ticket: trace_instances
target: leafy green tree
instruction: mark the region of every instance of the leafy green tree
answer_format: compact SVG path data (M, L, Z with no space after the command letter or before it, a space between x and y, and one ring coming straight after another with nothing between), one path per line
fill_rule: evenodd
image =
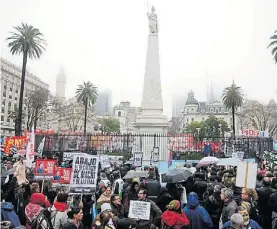
M274 34L274 36L273 34L270 38L271 42L268 47L269 49L269 47L273 47L272 51L271 52L275 61L275 65L277 62L277 29Z
M103 132L110 133L119 133L120 131L120 123L118 119L114 118L103 118L100 123L101 123L101 128Z
M205 120L204 124L205 136L207 138L217 138L221 137L221 133L223 137L226 131L229 131L228 124L223 120L221 120L217 118L214 116L209 116L209 118Z
M193 134L193 136L199 137L199 140L201 140L205 138L205 134L204 123L203 121L199 122L196 121L192 122L186 127L185 132Z
M8 46L12 55L19 54L23 54L22 74L21 79L20 96L19 101L18 116L16 125L15 130L15 135L20 137L22 126L22 114L23 100L25 80L26 68L28 58L33 59L39 59L45 49L45 41L43 38L43 34L36 28L28 24L22 23L21 26L14 27L15 31L10 34L12 35L6 39L9 41Z
M88 107L90 107L94 104L96 100L98 95L97 91L97 87L93 85L90 81L86 82L82 82L84 83L82 85L78 85L78 87L76 90L76 96L77 102L83 104L85 108L84 129L84 135L86 135L87 114Z
M227 108L231 108L232 112L232 123L233 137L235 140L235 112L237 109L237 108L242 106L243 102L243 93L241 88L239 87L233 82L231 86L224 89L222 96L223 102L226 107Z

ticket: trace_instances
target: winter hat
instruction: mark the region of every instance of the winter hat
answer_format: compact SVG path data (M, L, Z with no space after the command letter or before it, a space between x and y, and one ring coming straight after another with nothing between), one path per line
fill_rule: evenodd
M108 210L112 210L111 207L112 206L108 203L103 203L101 206L101 212Z
M42 205L45 204L46 200L45 194L44 196L42 193L34 193L31 195L30 202L30 203Z
M169 204L170 205L165 206L169 209L172 210L178 210L180 207L180 201L176 200L172 200Z

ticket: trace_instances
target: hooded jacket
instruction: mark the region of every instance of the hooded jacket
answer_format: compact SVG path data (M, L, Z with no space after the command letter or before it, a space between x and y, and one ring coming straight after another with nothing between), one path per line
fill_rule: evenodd
M175 229L180 229L185 228L189 225L189 221L184 212L179 213L175 211L167 210L162 215L162 223L167 225L169 227Z
M188 201L186 206L184 209L184 211L190 222L189 227L189 229L206 229L214 227L211 219L208 213L203 207L199 205L199 202L197 194L195 192L191 192L188 196Z

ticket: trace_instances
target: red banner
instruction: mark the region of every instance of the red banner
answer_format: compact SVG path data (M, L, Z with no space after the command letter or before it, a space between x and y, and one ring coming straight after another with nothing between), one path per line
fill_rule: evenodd
M54 173L53 179L52 181L53 183L68 184L70 183L72 168L66 168L56 167Z
M26 136L15 136L11 137L7 137L5 140L5 146L4 150L5 154L9 155L12 147L16 147L17 150L20 150L25 149L28 142L27 142L28 140Z
M54 176L54 172L56 163L57 161L55 160L39 159L37 160L36 161L34 173L35 176Z

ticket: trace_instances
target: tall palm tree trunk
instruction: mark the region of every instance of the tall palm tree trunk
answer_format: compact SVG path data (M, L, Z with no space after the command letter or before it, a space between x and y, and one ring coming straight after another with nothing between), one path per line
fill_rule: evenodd
M18 115L18 119L16 131L15 135L17 136L21 136L22 122L22 116L23 100L24 88L25 80L26 68L27 62L27 58L28 50L25 50L23 54L23 58L22 73L21 82L20 93L19 104Z
M232 123L233 137L235 140L235 108L236 107L232 106Z
M86 130L87 118L87 114L88 102L86 98L85 105L85 113L84 126L84 136L86 136Z

